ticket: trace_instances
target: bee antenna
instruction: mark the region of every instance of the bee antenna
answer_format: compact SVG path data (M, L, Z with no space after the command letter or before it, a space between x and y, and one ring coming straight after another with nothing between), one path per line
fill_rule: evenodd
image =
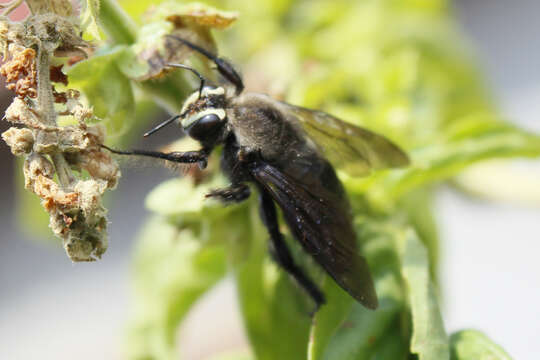
M183 116L183 114L181 114L172 117L159 124L147 132L142 136L147 137L161 129L166 126L170 124L179 118Z
M243 81L241 77L231 64L226 60L222 58L218 57L207 50L189 41L174 35L165 35L168 37L176 40L181 42L193 50L198 52L210 60L214 62L217 67L218 72L225 78L235 86L236 90L236 94L241 93L244 88Z
M188 70L195 74L195 75L199 77L200 81L199 92L199 98L201 97L203 88L206 81L206 80L198 71L193 68L183 64L171 63L167 63L166 66L169 67L179 68Z

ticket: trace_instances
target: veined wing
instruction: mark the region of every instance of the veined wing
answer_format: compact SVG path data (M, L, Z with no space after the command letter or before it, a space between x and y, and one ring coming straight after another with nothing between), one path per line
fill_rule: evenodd
M337 168L342 169L352 175L359 176L368 175L372 170L407 166L410 162L407 154L396 145L386 138L369 130L347 123L322 111L317 111L280 102L283 113L287 116L287 120L301 125L307 136L311 139L322 154Z
M364 257L359 254L347 200L334 191L329 191L323 184L323 177L317 182L310 182L309 186L283 169L279 169L269 163L261 163L251 169L252 174L258 183L266 189L280 208L292 234L334 280L355 299L368 308L375 309L378 305L376 293L367 262ZM330 164L327 169L331 170Z

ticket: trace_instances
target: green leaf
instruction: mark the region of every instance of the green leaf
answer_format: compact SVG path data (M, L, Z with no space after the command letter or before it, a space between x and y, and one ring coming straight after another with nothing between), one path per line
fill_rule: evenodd
M376 344L380 341L384 341L393 327L400 326L395 324L399 317L398 315L402 305L392 297L387 297L379 290L382 286L378 286L378 291L380 306L376 311L367 310L359 304L355 303L347 318L342 324L331 340L324 352L323 359L328 360L338 359L343 360L367 360L372 358L373 354L377 351ZM400 287L393 279L383 279L379 281L387 281L391 287Z
M451 347L451 360L511 360L511 358L502 348L491 341L487 336L480 332L475 330L463 330L451 335L450 339Z
M172 39L167 39L166 35L172 35L182 37L211 52L217 51L210 30L213 28L222 29L230 25L237 17L236 13L220 11L210 6L199 3L182 4L177 2L168 1L156 5L145 15L144 24L138 28L136 42L132 44L121 61L121 69L129 78L139 81L162 77L167 63L184 63L192 51L181 43ZM213 72L208 71L207 77L213 78ZM206 70L211 70L205 58Z
M408 338L403 333L400 319L397 317L385 330L384 336L383 336L375 341L370 354L368 357L363 357L363 359L376 360L388 360L405 359L410 358Z
M407 291L411 309L413 331L411 341L411 352L418 354L420 360L430 360L435 359L440 360L449 359L450 357L448 340L441 315L435 290L430 278L428 258L426 249L422 244L413 230L405 231L398 244L401 249L401 253L403 270L403 277L409 291Z
M395 178L390 181L392 187L391 192L393 196L398 196L416 187L429 183L446 179L455 175L469 165L485 159L522 156L523 157L538 157L540 153L540 138L525 132L510 125L509 124L487 123L475 123L479 127L474 130L451 139L448 143L435 144L413 152L413 166L401 172L397 172Z
M172 179L161 184L150 193L146 200L147 207L154 212L166 218L169 223L179 227L189 228L201 244L209 245L214 244L228 245L227 257L229 261L233 264L243 260L248 252L251 235L249 226L245 219L249 217L250 205L257 201L256 196L241 204L225 206L220 202L212 199L205 199L205 195L211 190L225 186L225 180L222 175L216 175L206 182L195 186L192 180L188 177Z
M423 187L414 190L405 195L398 203L398 207L406 213L409 222L428 251L430 274L435 283L437 283L439 256L439 242L437 224L434 215L434 200L435 192L432 187Z
M286 360L303 359L307 358L307 347L310 323L309 308L310 304L305 301L305 294L293 284L289 276L272 264L265 263L262 258L258 262L253 259L241 265L237 271L237 282L244 322L252 348L258 360L282 359Z
M322 290L326 297L327 302L315 315L311 329L308 353L308 360L317 360L322 359L323 354L332 337L350 313L354 300L350 295L343 290L329 277L325 277Z
M284 271L279 268L267 255L267 232L260 222L257 207L252 205L249 219L251 224L249 252L243 261L239 262L235 268L235 275L243 318L248 337L257 360L272 360L277 359L290 360L305 359L307 355L307 347L311 320L309 315L312 305L305 294Z
M133 20L129 15L125 13L116 0L100 0L100 14L99 18L101 27L107 36L107 40L112 44L118 45L121 44L132 44L135 40L137 31L137 27ZM138 3L141 1L132 1L132 3Z
M101 38L98 26L98 20L100 8L100 0L86 0L81 2L82 4L82 8L80 14L81 25L81 29L95 39L101 39Z
M164 65L162 63L167 60L164 58L165 52L165 35L170 34L174 27L172 23L164 20L147 23L139 28L137 36L137 41L126 50L119 60L119 64L120 68L125 75L131 79L136 80L146 79L152 75L155 76L163 70ZM151 69L155 67L158 69Z
M220 202L212 199L207 199L206 195L213 189L225 187L227 183L223 175L219 174L204 183L196 185L189 176L168 180L159 185L149 193L146 199L146 207L153 212L167 218L172 224L191 226L193 229L203 227L212 233L221 233L219 242L236 236L239 231L244 231L248 229L245 219L239 219L240 223L238 227L231 226L230 221L234 221L238 215L244 216L248 203L225 206Z
M93 107L95 116L103 121L107 128L108 133L108 137L119 137L128 129L134 116L135 102L130 80L122 74L116 63L117 59L122 55L125 48L124 46L118 46L108 49L104 49L97 53L92 58L79 62L70 68L67 73L69 77L70 86L81 89L90 103Z
M135 282L136 300L129 339L129 357L136 359L146 358L159 359L176 359L175 339L178 327L191 307L199 297L223 278L226 270L225 261L226 257L224 247L201 245L189 229L180 229L167 223L163 218L156 216L147 222L141 234L135 257Z
M366 360L371 359L381 352L379 344L384 343L391 347L400 351L402 357L408 354L408 348L401 346L402 342L396 340L396 333L393 329L399 329L398 333L401 338L408 339L408 333L403 315L404 311L403 296L400 273L400 263L396 252L395 239L400 233L385 221L379 222L373 219L357 216L356 227L359 240L361 240L363 252L368 260L379 300L379 308L373 312L353 301L345 319L339 325L333 335L328 331L322 335L332 335L330 339L323 337L315 340L323 340L323 344L314 344L317 348L317 355L326 360L340 359L347 360ZM328 320L327 324L331 325L330 330L334 330L335 322ZM335 304L329 302L328 307L332 308L341 305L339 302ZM331 311L337 313L337 308Z
M136 1L128 0L119 0L118 2L121 4L123 9L132 17L138 21L143 13L149 10L150 7L163 2L163 0L140 0Z
M149 193L146 199L146 207L153 212L167 217L170 219L179 218L199 221L202 213L215 213L217 216L224 215L229 211L234 209L235 206L225 207L219 202L209 199L205 199L205 195L213 189L225 186L225 179L221 176L214 177L212 181L197 185L195 185L192 179L188 176L180 178L174 178L164 182L159 185Z
M486 121L477 119L471 123L463 124L461 128L451 129L445 135L445 139L434 140L432 144L411 151L412 165L405 169L379 172L369 178L355 179L345 176L346 183L351 191L365 194L373 205L388 210L394 205L395 200L412 190L429 184L446 180L456 175L468 166L487 159L514 157L540 157L540 136L529 134L508 124Z

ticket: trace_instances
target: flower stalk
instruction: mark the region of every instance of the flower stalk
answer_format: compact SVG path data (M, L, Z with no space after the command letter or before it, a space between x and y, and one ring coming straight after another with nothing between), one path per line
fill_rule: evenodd
M37 96L39 113L44 124L53 127L57 126L56 115L54 108L54 99L52 91L52 85L50 79L50 55L48 51L41 46L38 51L37 62ZM61 188L63 191L67 191L71 189L75 179L71 172L71 168L61 153L55 153L50 155L56 171Z

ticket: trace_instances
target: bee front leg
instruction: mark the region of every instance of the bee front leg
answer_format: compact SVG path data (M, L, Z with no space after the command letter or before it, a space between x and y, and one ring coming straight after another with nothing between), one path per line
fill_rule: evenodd
M238 184L233 184L228 187L224 188L218 189L213 190L204 197L208 198L214 198L224 203L236 203L241 202L249 198L251 192L249 186L244 183L236 183Z
M209 151L204 149L198 151L176 152L165 153L161 152L154 151L140 150L122 151L113 149L103 145L100 146L115 154L124 155L135 155L156 158L178 163L198 163L199 167L202 169L206 168L208 160Z

